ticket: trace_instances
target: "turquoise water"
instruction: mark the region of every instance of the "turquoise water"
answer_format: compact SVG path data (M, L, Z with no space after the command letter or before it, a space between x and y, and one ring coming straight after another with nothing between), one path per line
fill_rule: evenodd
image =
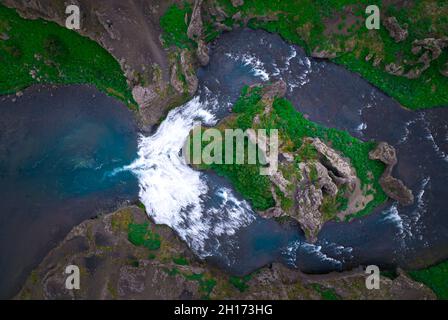
M38 262L74 225L103 211L112 210L120 201L135 200L138 193L138 184L136 178L126 171L116 175L110 174L113 170L131 162L136 157L137 143L137 128L134 122L132 113L121 103L100 93L95 89L83 86L71 87L37 87L26 90L24 96L14 102L15 96L3 97L0 103L0 208L0 297L4 297L17 290L17 281L25 276L29 268Z

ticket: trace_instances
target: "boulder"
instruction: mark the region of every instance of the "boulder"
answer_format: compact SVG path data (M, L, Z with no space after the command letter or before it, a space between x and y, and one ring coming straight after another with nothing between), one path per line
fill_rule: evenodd
M379 182L384 192L391 198L397 201L402 205L406 206L411 205L414 201L414 197L412 191L406 187L402 181L389 175L385 175L380 178Z
M391 198L397 201L403 205L409 205L413 203L414 197L411 190L406 187L402 181L398 179L391 176L393 169L397 163L397 156L396 151L394 147L385 142L380 142L374 150L369 153L369 158L373 160L378 160L382 162L387 166L384 172L379 181L380 184L384 192Z
M444 65L443 69L440 70L440 72L443 76L448 77L448 62Z
M442 52L442 50L448 47L448 37L443 37L438 39L434 38L429 38L418 40L413 41L412 53L415 55L420 55L416 63L415 64L417 65L407 72L404 76L410 79L414 79L418 78L421 74L431 66L431 62L439 58ZM444 75L444 72L441 73Z
M387 165L391 166L395 166L397 163L397 158L396 151L394 147L385 142L380 142L374 150L370 151L369 156L370 159L379 160Z

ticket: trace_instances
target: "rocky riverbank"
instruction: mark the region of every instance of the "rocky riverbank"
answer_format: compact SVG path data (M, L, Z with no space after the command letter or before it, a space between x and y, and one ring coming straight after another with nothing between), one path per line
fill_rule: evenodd
M365 276L362 270L324 275L307 275L278 264L273 264L244 277L231 277L203 261L197 259L181 240L167 226L155 225L149 221L143 210L134 205L84 222L74 228L58 246L50 252L40 265L33 271L16 299L261 299L434 299L435 295L424 285L414 282L402 272L394 279L381 277L381 290L367 290L365 286ZM79 266L81 273L80 290L66 290L65 285L65 267L72 264Z

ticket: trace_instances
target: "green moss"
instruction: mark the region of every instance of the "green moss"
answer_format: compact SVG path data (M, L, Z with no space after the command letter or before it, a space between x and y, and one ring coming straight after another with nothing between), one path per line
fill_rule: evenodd
M337 294L333 288L327 288L319 284L312 284L313 289L317 291L321 296L322 299L325 300L339 300L341 299L339 295L337 295Z
M246 283L251 280L251 275L249 275L242 277L230 276L229 279L230 284L232 285L241 292L245 292L249 287L250 286Z
M37 83L68 84L94 84L98 89L123 101L130 107L135 108L136 105L119 64L109 53L95 42L72 31L62 27L52 22L48 22L40 19L34 20L24 20L12 9L7 8L0 4L0 32L8 35L9 40L0 40L0 94L12 93Z
M202 294L201 298L206 300L210 298L210 295L216 285L217 281L211 277L207 277L206 275L202 273L198 274L197 273L193 273L191 274L184 274L184 277L188 280L193 281L197 281L199 284L199 292Z
M176 257L172 259L175 264L182 265L187 265L189 264L188 260L184 257Z
M413 271L409 272L410 277L415 280L421 282L427 286L432 289L439 299L448 300L448 261L439 264L425 269Z
M181 48L189 48L194 43L187 37L188 21L188 17L191 16L192 9L190 4L186 3L181 7L175 4L169 7L165 13L160 20L160 24L163 30L163 34L162 36L165 46L175 46Z
M129 224L128 239L129 241L136 246L141 246L145 247L150 250L155 250L159 249L161 244L161 240L159 234L153 232L150 228L148 223L139 224L131 223Z

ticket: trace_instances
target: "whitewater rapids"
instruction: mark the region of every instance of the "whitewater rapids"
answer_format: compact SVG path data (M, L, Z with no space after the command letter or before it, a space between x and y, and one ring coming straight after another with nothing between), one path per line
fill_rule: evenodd
M219 238L226 235L231 236L240 228L246 226L256 218L247 201L237 199L230 188L219 186L215 188L209 186L206 175L191 168L182 155L181 150L190 132L199 120L204 125L212 125L217 123L213 113L218 109L218 103L208 95L202 102L199 95L187 103L171 111L155 133L150 136L140 136L138 158L131 164L123 169L132 171L139 178L140 190L139 196L141 201L145 206L147 213L157 224L165 224L175 230L184 241L202 258L218 253L215 250L220 247Z

